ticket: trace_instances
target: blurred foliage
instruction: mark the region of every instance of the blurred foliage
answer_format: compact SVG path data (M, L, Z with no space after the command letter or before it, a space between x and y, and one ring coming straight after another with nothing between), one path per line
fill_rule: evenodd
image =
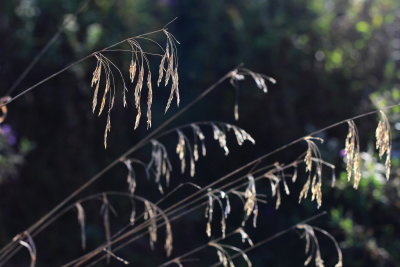
M400 2L393 0L233 0L229 1L143 0L92 0L87 9L76 17L72 15L83 1L18 0L3 1L0 16L0 87L4 94L33 58L54 34L65 17L71 20L61 36L17 89L16 94L75 60L127 37L158 29L175 17L179 19L167 27L181 43L179 47L182 102L186 104L222 75L242 62L249 68L276 78L278 82L265 96L247 82L240 90L240 118L238 124L252 134L258 143L253 147L234 148L227 158L217 147L210 150L209 157L201 160L195 182L204 185L252 159L311 131L360 113L398 103L400 98L400 36ZM133 132L134 109L124 110L120 105L112 117L113 125L108 149L104 151L102 144L104 119L91 115L91 99L90 76L95 66L95 60L89 60L53 79L9 105L9 116L0 135L1 164L0 205L0 240L3 245L16 234L31 224L57 203L112 160L148 133L143 127ZM382 175L382 165L373 149L376 117L357 121L363 153L363 179L357 192L352 189L341 170L344 165L341 153L347 128L343 125L321 135L326 141L321 148L324 159L335 164L340 177L337 188L324 187L324 203L321 209L330 211L330 216L314 223L330 231L342 245L345 266L400 266L400 232L400 201L398 133L400 129L400 108L393 108L388 115L393 124L393 179L386 183ZM79 228L74 214L68 214L36 239L41 266L55 266L79 254ZM262 206L259 226L253 233L257 241L317 212L314 202L297 205L299 188L293 188L294 195L283 199L282 208L275 212L273 200ZM249 254L255 265L298 266L304 262L303 243L296 235L287 235ZM227 82L194 109L178 120L177 124L200 120L214 120L233 121L234 91ZM175 223L175 256L206 242L203 212L194 213ZM141 266L152 266L165 260L162 249L157 247L152 253L149 248L144 238L120 254ZM84 194L110 190L126 190L125 179L126 171L121 164ZM88 240L90 248L103 240L103 230L98 213L99 207L92 205L88 223ZM159 88L155 92L154 121L155 127L171 115L162 115L168 93ZM271 163L275 161L288 162L305 150L305 144L292 148L270 159ZM154 185L144 179L138 183L138 193L155 200L160 197ZM206 262L192 262L189 266L203 266L218 260L211 250L197 256ZM329 242L321 244L323 256L328 264L335 261L335 252ZM27 264L28 255L22 251L10 267ZM172 186L188 180L175 172ZM128 67L130 59L122 54L118 57L119 63ZM115 206L122 215L127 205L116 201ZM163 140L172 149L177 139L173 137ZM10 143L6 127L15 135L15 143ZM144 149L137 156L148 160L148 151ZM124 225L115 219L113 231ZM15 179L3 179L11 173Z

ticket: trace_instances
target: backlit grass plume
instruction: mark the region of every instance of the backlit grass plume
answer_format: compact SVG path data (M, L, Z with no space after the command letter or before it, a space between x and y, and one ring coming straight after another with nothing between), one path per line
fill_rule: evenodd
M353 187L357 190L361 177L361 164L360 149L358 133L357 128L353 120L348 120L348 133L346 138L345 145L346 162L347 178L349 182L353 176L354 178L354 182Z
M388 180L390 176L391 162L391 156L392 146L391 141L390 124L384 112L380 110L380 116L381 118L376 129L376 149L378 149L379 155L381 159L386 152L386 159L385 163L386 171L386 177Z
M157 86L159 86L164 77L164 86L167 86L171 79L170 95L167 101L165 112L167 112L175 96L178 107L180 102L179 87L178 64L177 49L176 45L178 42L174 36L165 29L162 30L167 40L165 50L161 45L151 38L137 37L129 38L125 40L131 54L130 64L128 70L129 76L129 80L133 85L133 103L136 110L136 116L133 129L137 129L139 125L142 114L142 109L141 105L143 88L147 86L147 128L150 128L152 124L152 114L151 110L153 99L153 85L150 61L147 55L161 56L161 62L159 66L159 74ZM117 89L116 83L120 80L123 86L122 91L123 106L127 107L129 102L127 95L130 86L126 84L124 75L120 67L103 54L107 52L120 50L113 50L107 49L92 54L98 60L92 76L91 85L94 89L92 103L92 111L95 113L100 98L100 105L98 109L98 117L102 114L103 110L107 107L107 115L106 126L104 134L104 146L107 147L108 134L111 130L111 124L110 113L114 106ZM161 50L162 54L154 54L146 52L142 47L142 41L149 41L156 44L159 49ZM100 87L102 83L104 88L101 93Z

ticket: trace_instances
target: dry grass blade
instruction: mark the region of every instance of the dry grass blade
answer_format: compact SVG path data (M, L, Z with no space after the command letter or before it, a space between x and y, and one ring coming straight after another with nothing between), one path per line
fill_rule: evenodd
M75 206L77 210L77 219L80 226L81 234L81 241L82 249L85 250L86 246L86 240L85 221L85 213L82 205L80 204L82 203L77 202L75 205Z
M376 149L378 149L379 155L381 159L386 152L386 159L385 163L386 171L386 177L388 180L390 176L391 162L391 154L392 146L391 141L390 124L387 118L387 117L383 111L380 111L381 118L378 124L376 131Z

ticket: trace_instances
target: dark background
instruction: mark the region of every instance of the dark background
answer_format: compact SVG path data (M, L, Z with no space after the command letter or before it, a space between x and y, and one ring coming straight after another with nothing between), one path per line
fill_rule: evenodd
M212 120L233 123L247 130L256 139L256 145L237 146L232 135L227 140L232 153L225 157L210 131L206 131L208 155L197 164L197 174L193 179L174 171L171 187L189 181L204 186L253 159L312 131L363 112L399 102L400 96L399 82L400 38L400 10L398 1L390 0L323 1L319 0L242 0L238 1L128 0L92 0L84 11L74 18L54 44L18 87L12 96L76 60L125 38L159 29L174 18L179 18L167 27L181 43L178 47L181 100L183 107L222 76L241 63L253 70L274 77L279 83L269 86L269 92L265 95L249 79L240 85L240 121L234 122L233 113L235 90L226 82L177 120L171 127L190 122ZM137 131L133 130L135 114L132 100L128 109L123 109L119 98L112 113L112 125L107 151L103 148L104 115L99 118L91 113L91 95L90 80L96 61L89 59L65 72L8 105L9 112L6 122L1 126L0 243L4 244L37 220L74 190L147 134L144 119ZM326 172L322 210L329 214L312 223L327 230L339 241L344 252L344 266L400 266L400 260L400 215L397 136L399 109L395 108L387 112L393 127L393 174L389 183L384 180L383 161L379 161L374 150L374 133L377 120L374 116L357 121L363 155L363 179L357 192L346 181L341 154L347 130L346 124L320 134L326 141L320 148L324 159L336 165L336 174L340 179L335 189L329 187L330 172ZM1 3L0 14L0 89L4 95L34 57L55 33L67 14L72 15L78 8L82 1L20 0ZM34 239L38 252L38 266L57 266L81 255L79 226L73 209ZM248 232L258 241L318 212L316 204L307 200L297 204L302 182L291 186L292 195L283 198L281 209L275 210L275 201L268 196L268 205L260 205L259 227ZM295 232L291 232L249 253L254 266L301 266L305 260L304 243ZM204 210L198 210L173 223L175 243L173 257L206 243ZM146 236L117 254L138 266L155 266L166 260L161 243L151 252ZM107 190L127 191L125 168L121 162L79 197ZM88 244L91 249L104 240L102 219L99 213L101 202L93 202L86 207ZM177 111L176 105L164 116L164 110L168 95L168 88L154 88L153 129ZM130 211L129 202L109 198L120 216L111 218L113 233L126 224ZM148 181L139 170L137 194L155 201L161 197L153 181ZM270 158L265 164L291 161L306 149L305 144L299 144ZM194 255L199 261L187 263L187 266L206 266L219 260L214 250L206 249ZM326 238L321 237L322 256L328 266L333 266L336 259L334 247ZM161 140L168 148L175 169L179 169L179 162L174 150L177 138L175 133ZM27 266L29 262L28 252L22 249L7 266ZM122 52L112 55L127 76L130 57ZM228 221L228 232L237 226L242 214L236 211ZM149 145L133 156L149 162L151 149ZM258 183L258 191L270 195L267 182ZM159 59L153 58L151 63L156 77ZM242 246L236 237L226 243ZM175 196L187 195L190 189L185 189ZM162 44L166 41L160 35L154 35ZM241 209L240 202L234 201L235 209ZM236 266L246 266L239 259ZM122 265L114 260L112 266Z

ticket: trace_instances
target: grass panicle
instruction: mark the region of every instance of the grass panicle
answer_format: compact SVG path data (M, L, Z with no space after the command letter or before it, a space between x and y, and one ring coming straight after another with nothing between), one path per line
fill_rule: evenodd
M391 153L392 149L391 136L390 128L391 129L389 121L385 113L381 110L380 111L380 120L376 129L376 149L377 149L379 153L379 157L382 158L385 153L386 155L386 159L385 163L386 171L386 177L388 180L390 176L391 162Z

